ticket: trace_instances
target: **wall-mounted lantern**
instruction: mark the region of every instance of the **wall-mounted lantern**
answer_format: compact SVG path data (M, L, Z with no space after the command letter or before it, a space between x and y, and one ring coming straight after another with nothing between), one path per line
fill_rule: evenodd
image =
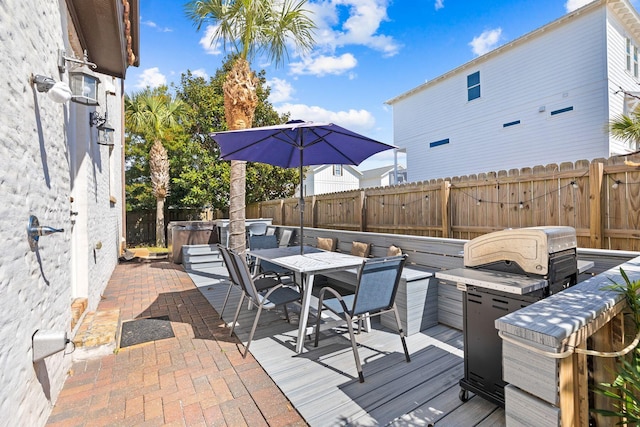
M113 140L113 136L115 129L108 120L107 112L106 111L103 118L100 114L96 111L89 113L89 119L90 127L95 126L99 133L98 140L98 144L111 146L114 144Z
M72 93L71 101L87 105L98 105L97 90L99 79L85 67L98 68L95 63L88 61L88 55L86 49L84 52L84 59L78 59L74 57L70 57L66 55L64 50L59 50L58 67L60 72L63 73L66 71L66 63L69 62L76 64L80 67L69 72L70 85Z

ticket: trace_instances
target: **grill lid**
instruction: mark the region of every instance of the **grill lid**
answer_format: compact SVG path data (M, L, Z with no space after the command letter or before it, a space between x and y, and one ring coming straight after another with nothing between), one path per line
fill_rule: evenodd
M549 255L558 252L577 247L576 233L574 228L562 226L543 226L514 229L509 229L495 232L480 236L464 244L464 263L466 267L476 267L502 261L516 262L525 272L541 275L549 274Z

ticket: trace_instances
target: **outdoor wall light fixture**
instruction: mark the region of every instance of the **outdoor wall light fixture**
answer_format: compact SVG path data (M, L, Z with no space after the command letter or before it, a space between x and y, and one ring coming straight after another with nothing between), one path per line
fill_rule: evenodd
M72 95L70 87L64 82L56 82L53 78L41 75L31 75L31 83L34 84L38 92L47 93L49 98L57 103L65 103L71 99Z
M100 80L89 71L86 67L94 69L98 67L95 63L88 61L87 50L84 51L84 59L78 59L74 57L70 57L66 55L64 50L59 50L58 64L58 68L61 73L66 72L66 63L70 62L79 66L77 70L70 70L69 77L72 94L71 101L87 105L98 105L97 94L97 87Z
M37 249L39 238L41 236L46 236L55 233L64 232L64 229L58 229L48 226L40 226L37 216L30 215L27 228L28 239L31 250L34 251Z
M90 127L95 126L100 133L101 131L103 138L98 137L98 144L105 145L113 145L113 134L115 131L115 129L108 120L108 117L106 111L103 118L97 111L89 113L89 121Z

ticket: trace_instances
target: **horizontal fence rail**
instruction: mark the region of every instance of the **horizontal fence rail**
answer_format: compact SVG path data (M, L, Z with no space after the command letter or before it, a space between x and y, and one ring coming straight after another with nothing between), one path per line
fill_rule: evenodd
M571 226L576 229L579 247L636 251L640 250L640 167L634 165L640 161L640 155L554 164L427 181L386 187L371 188L305 197L304 225L308 227L466 239L472 239L483 234L503 229L547 225ZM289 198L247 205L246 218L273 217L273 224L297 227L300 216L298 198Z

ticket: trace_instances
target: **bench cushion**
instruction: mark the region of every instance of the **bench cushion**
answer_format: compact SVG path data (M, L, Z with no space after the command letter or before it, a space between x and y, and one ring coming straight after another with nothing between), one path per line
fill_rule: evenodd
M335 238L323 237L317 237L317 248L324 250L334 252L332 251L336 251L337 247L337 239Z
M399 247L395 245L391 245L388 249L387 252L387 256L398 256L402 255L402 249Z
M352 244L351 251L351 255L359 256L360 257L367 258L370 254L371 248L371 244L362 242L354 241Z

